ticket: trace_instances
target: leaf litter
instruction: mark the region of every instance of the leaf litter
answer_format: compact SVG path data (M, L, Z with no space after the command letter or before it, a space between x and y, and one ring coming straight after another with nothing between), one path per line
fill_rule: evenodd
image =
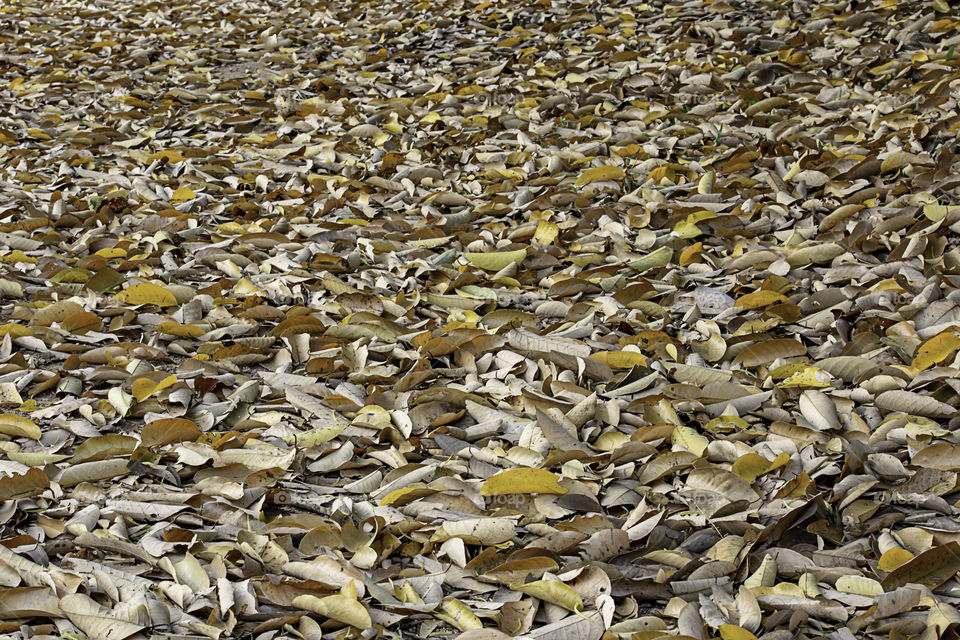
M957 21L946 2L779 3L775 2L439 3L96 2L15 0L0 6L0 335L0 631L13 637L420 638L591 640L622 638L954 637L960 616L958 493L960 298Z

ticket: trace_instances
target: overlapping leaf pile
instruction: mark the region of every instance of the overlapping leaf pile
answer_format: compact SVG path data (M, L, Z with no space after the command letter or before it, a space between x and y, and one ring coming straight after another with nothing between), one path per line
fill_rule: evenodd
M960 524L957 520L960 302L958 107L960 24L946 2L465 2L9 1L0 6L0 405L0 630L23 637L366 637L581 640L661 638L956 637Z

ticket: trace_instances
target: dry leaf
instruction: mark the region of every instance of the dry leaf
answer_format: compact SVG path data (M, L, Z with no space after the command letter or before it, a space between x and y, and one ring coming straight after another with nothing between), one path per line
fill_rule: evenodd
M557 475L543 469L521 468L501 472L486 480L480 490L481 495L491 496L528 493L549 494L566 494L568 490L559 485Z
M0 405L0 495L8 517L0 557L0 597L8 634L211 638L346 635L512 637L540 640L813 637L843 625L852 636L949 635L960 619L952 606L952 523L958 475L960 201L955 48L958 24L947 2L778 5L707 2L678 5L545 3L285 3L283 13L237 3L55 3L21 0L4 25L0 88Z

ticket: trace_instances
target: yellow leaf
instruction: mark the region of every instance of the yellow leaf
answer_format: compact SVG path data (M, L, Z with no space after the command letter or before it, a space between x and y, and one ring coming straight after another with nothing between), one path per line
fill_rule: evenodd
M511 585L510 589L518 591L546 602L560 606L572 612L579 612L583 607L582 599L573 588L561 582L553 580L538 580L520 585Z
M696 237L702 234L704 232L694 223L686 220L682 220L675 225L673 230L679 238L688 239Z
M314 612L333 620L352 626L358 629L367 629L372 627L372 621L368 612L362 604L346 595L338 594L321 598L311 595L301 595L294 598L292 602L294 607Z
M887 572L891 572L913 559L914 555L908 550L898 547L894 547L883 553L878 563L878 568L883 571Z
M417 604L423 604L423 601L413 588L409 581L405 581L400 585L394 586L394 593L397 599L404 603Z
M746 454L737 459L733 464L731 468L732 471L746 480L752 483L756 478L784 465L790 461L790 456L785 452L781 452L773 461L769 461L765 458L757 454L751 453Z
M283 440L289 444L293 444L300 448L310 448L334 439L338 435L348 426L346 423L338 423L312 429L283 437Z
M879 582L864 576L844 575L837 579L835 584L837 591L870 597L876 597L882 594L884 590Z
M642 354L634 351L627 351L609 350L591 354L589 357L594 360L616 369L628 369L637 366L645 366L647 362L647 358Z
M620 180L625 178L626 175L622 168L607 165L589 169L583 172L576 181L574 186L579 188L598 181Z
M68 268L59 271L53 276L49 278L49 281L53 283L85 283L91 278L92 272L86 269L72 268Z
M960 211L960 205L954 205L950 206L946 205L931 204L923 205L923 212L926 217L933 222L937 222L944 219L951 211Z
M703 249L703 242L696 242L683 250L678 261L680 266L687 266L700 260L700 254Z
M517 468L508 470L498 473L485 481L480 491L481 495L488 496L511 494L523 494L527 493L546 494L565 494L569 490L559 485L557 476L553 473L544 469L528 468Z
M686 221L691 223L695 223L715 218L717 213L709 210L701 210L690 214L686 217Z
M237 296L251 296L253 295L266 296L267 292L253 284L247 277L242 277L235 286L234 290Z
M871 292L886 291L890 291L898 293L905 293L905 290L895 279L891 278L880 281L871 290Z
M115 258L125 258L127 254L126 250L121 248L114 247L110 248L105 248L98 251L94 254L108 259Z
M630 442L630 436L618 431L607 431L598 436L593 442L593 447L601 451L613 451L619 447Z
M723 624L718 627L722 640L757 640L756 636L749 631L737 625L727 624Z
M183 325L173 321L164 321L159 324L157 328L158 332L164 334L187 338L196 338L207 332L204 329L192 324Z
M525 248L513 251L482 253L467 252L464 254L466 258L470 263L479 268L488 271L499 271L511 264L516 263L520 263L525 259L527 252Z
M467 605L454 598L449 598L444 600L442 607L442 613L438 612L437 616L460 630L464 632L474 629L479 629L483 627L482 622L472 611Z
M744 295L737 299L735 305L747 310L765 307L770 305L783 302L787 300L785 296L774 291L768 290L759 291Z
M779 366L769 372L770 378L774 380L783 380L801 372L809 366L807 363L788 363Z
M396 113L392 113L390 120L382 125L383 129L389 132L400 136L403 132L403 126L398 122L398 118Z
M869 72L874 75L879 75L885 72L898 66L898 62L893 60L886 63L879 65L873 67L869 69Z
M36 258L26 255L22 250L16 249L7 254L0 256L0 262L7 264L26 263L37 264L38 262Z
M229 222L216 225L216 229L224 233L235 234L241 234L246 233L246 229L243 226L236 222Z
M678 568L685 566L691 559L688 555L679 551L662 549L647 552L643 557L656 563Z
M357 424L369 427L382 428L389 426L391 423L390 413L383 408L377 405L366 405L358 411L351 424Z
M672 441L673 445L677 446L698 456L702 456L709 443L708 439L692 428L680 425L676 425L672 433Z
M629 267L642 273L652 268L658 268L666 266L673 257L673 249L668 246L663 246L653 251L636 260L628 263Z
M832 376L830 373L817 367L806 366L800 371L798 371L787 377L779 386L787 388L822 388L829 387Z
M700 179L698 183L698 194L708 194L712 193L714 188L716 177L715 171L711 170L705 173Z
M34 335L32 331L26 326L14 323L8 323L0 326L0 337L10 335L12 338L25 337Z
M0 414L0 433L13 437L27 437L35 440L39 440L41 436L41 430L35 422L25 417L15 414Z
M929 339L920 346L911 365L914 368L920 371L924 370L946 359L960 348L960 337L951 332L947 331Z
M739 457L731 467L732 471L746 480L752 483L756 477L765 473L770 464L768 460L757 454L753 453L749 453Z
M171 198L171 202L185 202L197 197L193 190L187 187L179 187L173 194Z
M443 333L446 334L454 330L466 328L471 329L476 329L476 323L471 323L460 321L455 321L451 322L444 326Z
M751 591L759 587L766 587L770 588L774 587L777 575L777 564L775 558L770 555L765 555L759 567L749 576L744 581L743 585ZM777 589L787 588L802 593L799 586L786 583L782 583L776 586Z
M676 178L676 171L674 167L669 165L664 165L654 168L648 175L648 180L649 180L656 184L674 183Z
M146 377L139 378L135 380L132 386L132 394L138 402L142 402L159 391L171 386L176 383L177 379L176 375L170 375L158 382Z
M170 163L182 162L185 158L179 152L175 151L163 150L165 151L159 151L148 156L147 161L151 163L164 158Z
M120 301L135 305L144 305L148 304L162 307L171 306L177 306L177 302L173 293L161 286L150 283L141 283L132 286L118 293L115 297Z
M788 596L800 598L806 597L803 589L799 586L791 583L782 582L771 586L748 586L749 589L754 596L762 596L773 595Z
M357 593L355 584L353 580L349 580L340 588L340 595L346 597L355 601L357 600Z
M397 489L387 494L379 503L380 506L391 506L400 507L423 497L437 493L437 489L429 489L422 483L413 483L415 484Z
M541 220L538 225L534 237L542 246L551 244L556 238L559 232L559 228L557 224L546 220Z

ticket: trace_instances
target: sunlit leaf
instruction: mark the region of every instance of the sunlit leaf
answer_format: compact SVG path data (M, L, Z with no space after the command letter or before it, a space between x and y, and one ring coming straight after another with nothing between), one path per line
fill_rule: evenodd
M13 437L24 437L36 440L40 439L42 433L40 428L34 421L22 416L15 414L7 413L0 415L0 433Z
M176 383L177 378L174 374L157 381L146 378L139 378L133 384L132 394L138 402L142 402L151 396L166 388Z
M599 181L614 180L622 180L626 175L622 168L613 166L601 166L589 169L583 172L577 179L575 183L575 187L582 187Z
M573 588L561 582L554 580L538 580L520 585L511 585L510 588L547 602L560 606L570 611L579 612L583 607L583 601Z
M177 306L177 301L174 295L164 287L150 283L140 283L127 288L120 292L114 296L120 301L135 305L154 305L162 307L173 306Z
M944 360L957 351L960 347L960 338L955 333L949 332L944 332L925 341L919 348L911 364L914 368L922 371Z
M557 476L547 470L530 468L519 468L501 472L486 480L480 490L480 494L489 496L522 493L559 494L567 493L567 489L559 485Z
M488 271L500 271L509 265L522 262L526 256L526 249L520 249L515 251L483 253L474 253L468 252L464 254L468 261L475 266Z

